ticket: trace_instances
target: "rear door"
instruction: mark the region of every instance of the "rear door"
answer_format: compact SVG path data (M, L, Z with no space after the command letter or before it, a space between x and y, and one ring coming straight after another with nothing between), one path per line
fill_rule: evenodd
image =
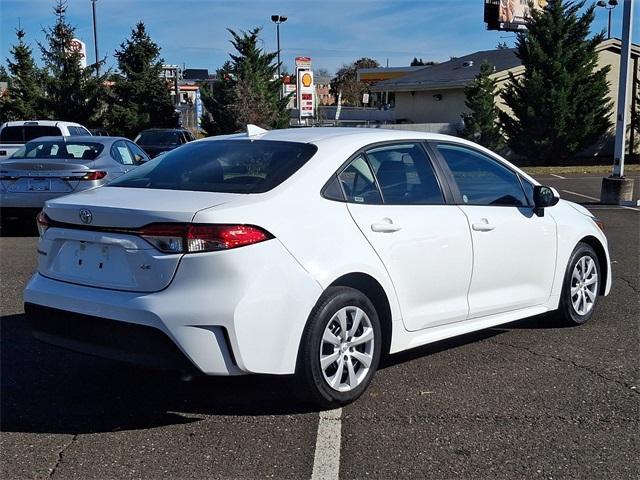
M351 215L384 264L393 282L400 304L404 323L407 329L413 331L467 319L468 311L467 294L472 272L472 245L466 217L458 207L447 203L441 184L421 142L404 142L373 146L355 157L339 175Z
M556 224L551 215L537 216L533 211L533 206L524 191L519 175L501 162L476 149L464 145L443 142L433 144L452 176L458 202L469 223L473 240L473 275L469 293L470 318L479 317L538 305L547 301L551 292L556 260Z

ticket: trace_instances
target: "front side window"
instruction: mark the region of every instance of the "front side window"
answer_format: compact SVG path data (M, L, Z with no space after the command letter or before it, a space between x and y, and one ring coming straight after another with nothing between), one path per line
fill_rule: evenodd
M286 180L307 162L317 152L317 146L305 143L262 140L218 140L210 141L191 142L178 149L169 152L148 162L115 180L109 186L120 187L240 193L264 193L276 187Z
M136 164L140 164L150 160L148 156L140 147L138 147L135 143L127 142L127 145L133 156Z
M463 146L450 144L436 144L436 148L441 154L453 175L459 190L462 203L466 205L505 206L526 206L528 202L516 173L497 161L475 150Z
M382 204L382 198L376 185L374 175L368 163L363 155L358 155L338 176L344 192L346 200L353 203L372 204Z
M366 155L373 169L382 193L384 204L444 204L444 198L432 166L428 157L420 144L415 143L380 146L366 151Z

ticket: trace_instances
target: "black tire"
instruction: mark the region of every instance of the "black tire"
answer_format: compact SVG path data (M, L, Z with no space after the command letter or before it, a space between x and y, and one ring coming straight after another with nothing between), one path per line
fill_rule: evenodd
M379 317L371 301L360 291L352 288L344 287L330 287L324 292L311 312L301 340L296 371L296 390L301 398L323 408L334 408L353 402L366 390L374 375L379 363L383 343ZM364 311L370 322L374 337L372 359L367 373L356 387L348 391L341 392L331 387L324 376L320 364L320 351L323 335L328 324L341 309L347 307L357 307Z
M563 324L569 326L577 326L586 323L592 316L597 306L601 284L603 279L597 254L591 246L585 243L579 243L574 250L570 258L565 272L557 316L558 320ZM577 263L585 256L589 257L594 261L596 274L598 279L596 293L593 303L593 307L586 313L580 314L573 305L571 292L572 286L572 276Z

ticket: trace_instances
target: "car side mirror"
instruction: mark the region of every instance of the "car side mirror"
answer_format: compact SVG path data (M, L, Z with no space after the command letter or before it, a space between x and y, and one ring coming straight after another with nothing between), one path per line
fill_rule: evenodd
M533 194L534 198L534 210L537 215L542 216L544 215L544 208L554 206L559 202L560 198L559 194L556 190L551 187L538 185L539 186L534 186L534 190Z

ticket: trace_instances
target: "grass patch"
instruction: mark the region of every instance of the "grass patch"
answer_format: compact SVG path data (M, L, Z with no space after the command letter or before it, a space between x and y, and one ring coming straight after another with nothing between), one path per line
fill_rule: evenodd
M579 165L575 166L549 166L519 167L529 174L533 175L552 174L574 174L591 173L606 174L612 172L612 165ZM625 174L635 174L640 173L640 164L627 164L625 167Z

